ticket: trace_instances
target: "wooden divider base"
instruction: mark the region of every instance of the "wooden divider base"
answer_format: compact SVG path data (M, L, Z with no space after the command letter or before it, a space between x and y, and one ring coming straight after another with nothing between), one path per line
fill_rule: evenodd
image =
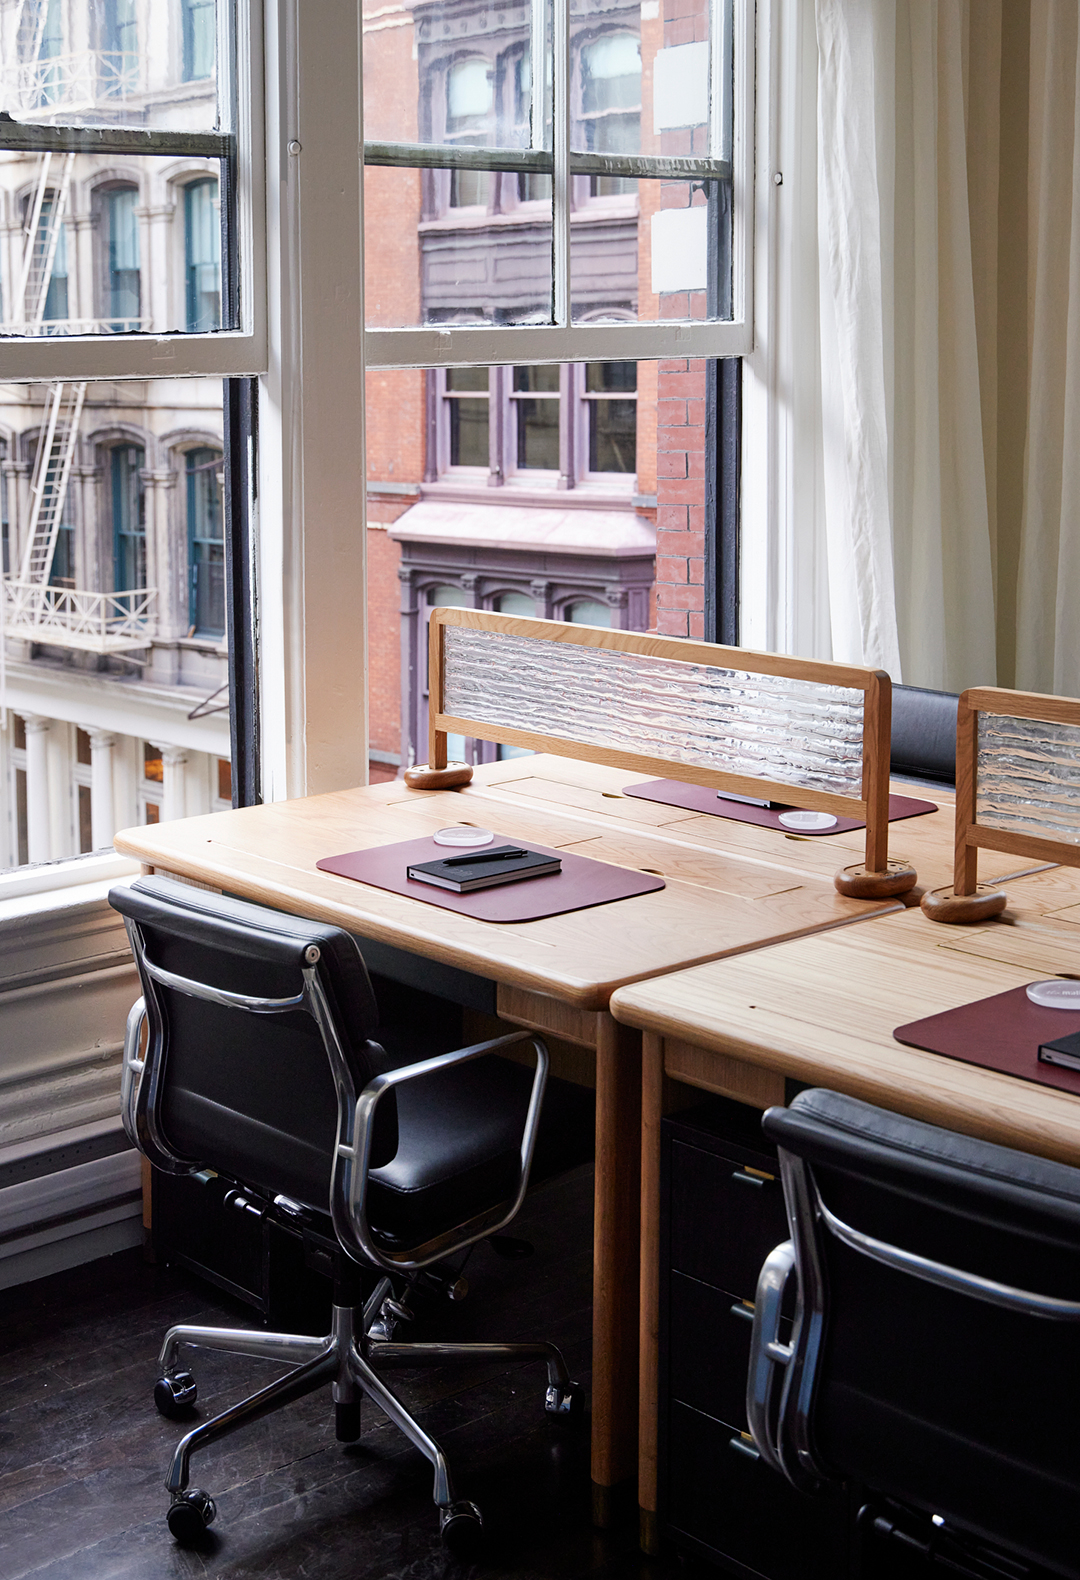
M1006 907L1009 898L1003 891L980 887L971 895L957 895L952 887L925 892L921 899L921 909L928 918L936 922L957 925L972 924L986 920L1001 913Z
M888 859L885 871L871 871L862 863L841 868L834 876L834 885L840 893L848 897L868 899L880 899L891 898L904 894L914 887L917 881L917 871L902 858Z
M463 763L448 763L444 769L432 768L427 765L415 765L405 770L404 781L408 788L418 790L448 790L467 785L473 777L473 767Z

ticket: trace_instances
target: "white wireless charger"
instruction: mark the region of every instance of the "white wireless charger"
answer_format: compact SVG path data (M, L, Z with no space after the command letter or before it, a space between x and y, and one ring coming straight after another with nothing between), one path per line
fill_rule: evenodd
M495 837L493 832L485 829L468 825L460 825L439 830L433 835L436 845L464 848L471 848L483 846L492 843Z
M1068 1010L1080 1013L1080 981L1056 979L1029 984L1026 989L1027 999L1041 1007Z
M811 831L823 830L834 827L838 821L836 816L821 812L806 810L791 810L779 814L779 821L783 826L794 830Z

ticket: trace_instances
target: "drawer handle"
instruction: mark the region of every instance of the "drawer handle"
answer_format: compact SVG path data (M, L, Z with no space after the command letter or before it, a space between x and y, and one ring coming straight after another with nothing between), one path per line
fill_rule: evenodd
M740 1437L731 1437L729 1441L729 1448L746 1458L755 1461L760 1460L760 1455L757 1449L749 1442Z
M768 1177L739 1170L735 1170L732 1175L732 1181L739 1182L761 1189L768 1181Z
M731 1304L730 1310L730 1314L752 1323L754 1319L754 1311L753 1307L740 1302Z

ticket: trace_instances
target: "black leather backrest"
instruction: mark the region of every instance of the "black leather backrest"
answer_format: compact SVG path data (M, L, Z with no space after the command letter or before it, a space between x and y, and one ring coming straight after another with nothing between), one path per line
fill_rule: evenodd
M955 1522L1036 1562L1076 1564L1075 1511L1080 1493L1080 1448L1073 1425L1080 1414L1080 1325L1011 1311L931 1284L869 1259L818 1225L827 1291L825 1341L813 1412L814 1437L823 1458L843 1475ZM854 1229L951 1267L1045 1296L1080 1302L1080 1171L922 1124L830 1092L813 1089L765 1115L764 1130L783 1150L806 1160L823 1203Z
M287 1195L323 1212L328 1210L332 1150L337 1130L337 1097L325 1048L316 1022L306 1010L265 1016L216 1005L157 986L164 1017L162 1127L170 1147L183 1156L263 1190ZM166 970L210 985L251 996L282 998L300 993L305 952L313 944L319 948L318 972L344 1047L356 1090L360 1090L381 1066L381 1050L373 1040L378 1010L356 941L342 930L155 876L111 891L110 902L139 925L150 961ZM374 1167L388 1160L396 1149L395 1106L390 1096L382 1102Z
M956 694L895 684L892 689L891 770L893 774L933 780L952 785L955 781L956 728L958 698Z

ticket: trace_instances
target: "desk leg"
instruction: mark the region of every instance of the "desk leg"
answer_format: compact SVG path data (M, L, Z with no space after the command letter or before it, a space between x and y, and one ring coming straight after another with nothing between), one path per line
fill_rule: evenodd
M641 1549L650 1555L660 1552L657 1526L658 1492L658 1367L659 1331L661 1121L663 1113L663 1039L654 1033L644 1032L642 1052L640 1306L639 1377L639 1528Z
M592 1442L593 1520L599 1527L613 1523L616 1488L634 1476L636 1448L639 1251L638 1205L640 1190L640 1035L603 1013L597 1016L596 1075L596 1173L595 1177Z

